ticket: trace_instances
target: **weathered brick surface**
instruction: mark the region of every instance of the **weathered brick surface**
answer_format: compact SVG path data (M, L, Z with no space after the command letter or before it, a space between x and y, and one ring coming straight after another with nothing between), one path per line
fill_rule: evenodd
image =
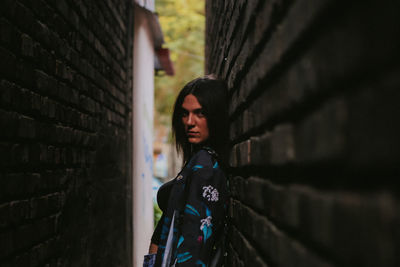
M396 266L400 263L399 250L400 235L397 226L400 222L400 203L396 182L399 173L400 159L399 95L400 27L397 15L400 10L400 4L393 1L364 1L362 5L339 1L284 1L211 1L207 2L206 63L208 72L213 73L227 81L230 94L230 137L231 141L230 170L230 181L232 193L231 209L232 225L229 237L229 264L234 266Z
M132 3L128 1L24 0L3 0L0 5L0 226L0 266L131 266L130 184L129 180L131 125L132 59Z
M262 266L266 267L267 266L263 260L260 257L255 250L245 238L239 231L233 227L232 232L230 236L231 241L237 245L236 247L238 251L239 254L242 255L243 261L247 264L245 265L256 266ZM231 264L234 265L236 264Z

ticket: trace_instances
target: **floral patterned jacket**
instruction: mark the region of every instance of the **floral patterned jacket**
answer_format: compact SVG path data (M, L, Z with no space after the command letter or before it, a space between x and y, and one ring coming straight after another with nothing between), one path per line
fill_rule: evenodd
M157 200L163 214L153 234L152 241L154 244L158 244L158 249L155 266L160 266L163 258L172 216L175 210L179 212L179 216L175 217L172 248L171 264L177 264L174 266L208 266L211 259L212 251L215 240L222 230L225 216L228 194L226 176L218 164L214 150L203 148L195 153L190 160L175 179L163 185L158 191Z

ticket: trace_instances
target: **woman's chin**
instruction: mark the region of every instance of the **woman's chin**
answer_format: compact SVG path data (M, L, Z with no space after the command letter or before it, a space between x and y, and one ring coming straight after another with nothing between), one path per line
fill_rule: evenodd
M201 138L195 137L189 137L188 140L189 143L196 145L202 143L203 140Z

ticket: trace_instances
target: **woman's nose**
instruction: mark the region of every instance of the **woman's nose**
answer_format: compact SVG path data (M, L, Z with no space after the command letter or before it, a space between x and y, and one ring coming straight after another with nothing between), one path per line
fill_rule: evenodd
M194 123L194 121L193 114L191 114L189 113L187 121L188 126L189 125L193 125Z

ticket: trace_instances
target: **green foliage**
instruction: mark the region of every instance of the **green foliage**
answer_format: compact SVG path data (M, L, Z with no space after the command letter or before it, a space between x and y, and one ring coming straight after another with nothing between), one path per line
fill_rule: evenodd
M162 211L161 210L157 204L153 202L154 216L154 228L155 228L162 215Z
M204 45L205 23L205 4L204 0L156 0L156 10L159 16L160 23L163 31L165 42L164 47L169 48L175 71L175 76L156 76L155 81L155 122L170 126L170 117L175 99L181 88L189 81L204 74Z

